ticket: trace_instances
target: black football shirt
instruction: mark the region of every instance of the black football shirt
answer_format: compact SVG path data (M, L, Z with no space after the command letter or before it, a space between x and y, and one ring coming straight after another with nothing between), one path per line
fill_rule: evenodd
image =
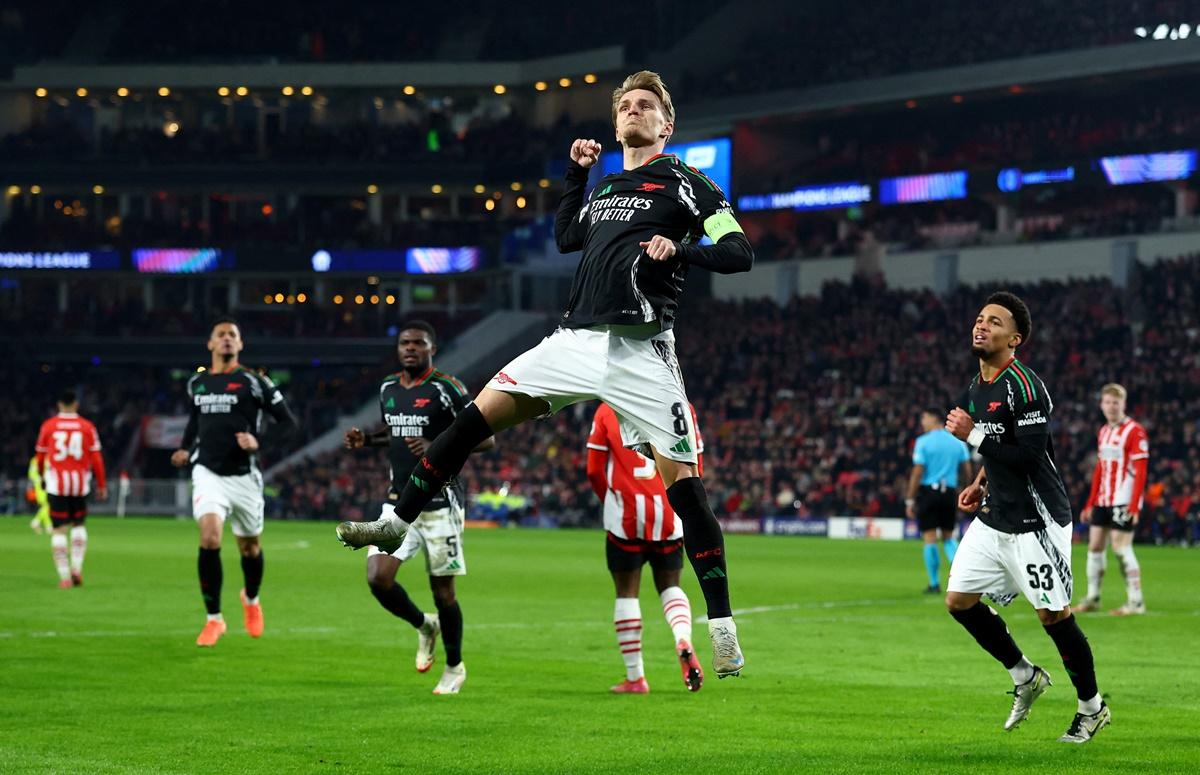
M182 446L193 450L189 461L203 466L222 476L242 475L259 470L257 454L243 450L237 445L236 432L259 434L264 412L277 422L295 428L296 422L280 391L269 378L239 366L228 372L199 371L187 382L187 392L191 406Z
M1013 534L1039 531L1053 523L1062 526L1072 524L1072 515L1067 491L1056 465L1049 424L1053 403L1043 381L1020 361L1013 359L992 381L984 381L978 373L957 405L970 414L976 425L998 448L986 441L979 446L988 486L976 518L997 530Z
M411 387L405 388L400 381L400 374L392 374L381 382L379 393L381 417L388 430L388 452L393 492L402 491L419 459L409 448L405 438L419 437L432 441L451 425L455 417L469 402L465 386L452 376L431 368ZM465 489L459 478L455 477L425 508L429 511L449 506L448 498L454 499L459 507L465 507Z
M588 170L573 162L568 166L564 191L556 217L556 232L561 250L583 250L561 325L573 329L605 324L636 325L657 321L663 331L672 327L689 264L678 254L667 261L651 261L639 244L659 234L683 245L694 243L706 234L715 242L730 232L741 232L725 194L708 177L681 162L674 154L660 154L637 168L604 176L584 203Z

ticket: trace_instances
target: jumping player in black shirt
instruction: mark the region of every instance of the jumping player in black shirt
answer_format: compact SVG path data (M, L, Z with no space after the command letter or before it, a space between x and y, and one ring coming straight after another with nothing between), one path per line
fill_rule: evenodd
M495 433L578 402L598 398L618 412L624 444L640 448L655 459L671 505L683 522L685 547L707 603L717 677L739 674L744 664L730 607L723 535L711 508L696 466L696 442L681 374L675 355L673 328L677 304L688 269L696 266L723 273L749 271L754 254L723 192L709 179L663 150L676 125L671 98L658 74L644 71L629 76L613 94L612 111L616 139L623 151L624 171L603 178L585 203L587 172L600 158L601 144L589 138L572 142L564 192L556 215L556 239L561 252L583 251L560 327L542 343L505 366L432 445L413 471L392 515L372 523L344 523L338 527L338 539L352 547L400 539L428 502L458 472L475 446ZM706 234L714 245L697 244Z
M1013 730L1028 716L1033 703L1051 683L1048 673L1025 658L996 611L980 602L983 593L1003 607L1022 594L1032 603L1047 634L1053 639L1078 695L1078 711L1060 742L1085 743L1110 722L1111 715L1098 690L1091 648L1070 609L1072 594L1071 548L1072 518L1067 492L1055 463L1049 421L1054 405L1042 380L1015 357L1016 348L1030 339L1031 319L1026 305L1012 293L998 292L989 296L974 325L971 352L979 358L980 370L947 418L946 429L978 451L985 463L974 483L961 492L958 505L964 512L978 511L958 549L951 568L946 604L952 616L995 658L1009 670L1015 684L1012 710L1003 728Z
M199 371L188 381L187 390L191 408L181 447L172 454L171 463L180 468L192 463L193 513L200 530L198 572L208 619L196 643L211 648L226 631L220 599L223 576L220 553L223 523L228 518L238 543L245 584L241 592L246 630L253 637L260 637L263 631L263 614L258 598L264 563L259 537L263 529L263 481L257 458L261 420L264 412L291 430L297 425L280 392L270 379L242 367L237 359L244 346L237 322L229 317L215 321L207 345L212 354L211 369Z
M466 678L466 669L461 657L463 618L456 596L454 577L466 574L463 535L465 512L465 488L456 476L428 503L399 545L370 546L367 564L368 585L383 608L412 625L419 632L415 665L417 672L426 673L434 663L436 639L441 634L446 653L446 666L433 694L458 694ZM394 514L394 505L411 472L432 441L450 425L457 414L470 404L466 389L456 378L433 368L436 334L431 324L417 319L404 324L399 333L396 350L403 370L384 379L380 387L379 400L384 429L368 434L354 427L345 434L345 448L388 447L391 483L381 514ZM421 611L395 579L400 565L425 549L427 573L438 614L430 616ZM486 439L476 451L494 448L494 438Z

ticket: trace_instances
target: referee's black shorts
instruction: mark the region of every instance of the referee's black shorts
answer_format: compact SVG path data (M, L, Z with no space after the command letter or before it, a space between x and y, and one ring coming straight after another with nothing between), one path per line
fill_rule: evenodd
M936 488L929 486L920 486L915 501L915 507L918 529L922 532L938 529L948 533L956 528L957 497L953 488Z

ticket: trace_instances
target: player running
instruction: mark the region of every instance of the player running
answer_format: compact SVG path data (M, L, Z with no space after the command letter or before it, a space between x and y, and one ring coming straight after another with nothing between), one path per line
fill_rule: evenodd
M1079 520L1085 524L1090 522L1087 564L1088 594L1076 610L1086 613L1099 610L1102 581L1106 565L1106 547L1111 534L1111 544L1126 582L1127 603L1112 611L1113 616L1145 614L1140 567L1133 548L1133 534L1139 519L1148 475L1149 453L1148 437L1143 427L1125 414L1127 390L1119 384L1111 383L1102 386L1100 408L1106 420L1098 433L1098 454L1089 498Z
M57 401L58 413L44 422L40 428L36 445L37 472L44 485L50 513L52 554L59 577L59 588L68 588L83 585L82 572L88 536L85 524L87 513L87 496L91 493L94 476L96 496L101 500L107 499L106 477L99 436L94 425L78 414L78 398L74 390L64 390Z
M415 669L424 674L434 663L436 641L440 633L446 653L446 666L433 694L458 694L467 676L462 657L463 616L456 598L454 577L466 574L463 538L465 511L465 492L461 480L455 478L429 502L399 545L370 546L367 561L368 585L383 608L412 625L419 632ZM345 434L345 448L387 447L392 482L381 513L392 514L399 490L433 439L450 425L457 413L469 404L466 389L457 379L433 368L433 356L437 351L435 329L425 321L415 320L402 325L396 348L403 370L384 379L380 387L379 400L384 429L368 434L354 427ZM437 615L422 613L395 578L400 565L416 556L423 548ZM494 437L481 442L476 452L495 447Z
M679 585L683 559L682 525L673 512L653 461L622 444L619 421L613 409L602 402L596 411L588 441L587 475L592 487L603 504L607 564L616 588L614 624L627 678L610 689L615 693L648 694L641 649L642 620L638 595L643 565L649 562L666 619L672 631L685 685L689 691L700 691L704 674L692 646L692 613L689 599ZM697 439L697 470L703 472L703 445L694 408L688 405Z
M629 76L613 94L612 109L616 138L623 151L623 171L604 177L585 202L588 171L600 158L601 144L591 139L576 139L571 146L565 188L556 216L556 241L561 252L583 251L558 330L498 372L479 395L434 442L412 472L393 514L371 523L342 523L337 537L350 547L400 539L428 502L461 469L471 451L496 432L595 397L609 404L619 416L623 446L640 447L655 461L671 505L683 523L685 547L706 600L717 677L739 674L744 665L730 606L724 540L698 472L694 429L687 412L688 402L674 348L675 315L686 272L694 265L724 274L750 270L754 254L723 193L709 179L663 150L676 125L671 98L658 74L644 71ZM705 234L715 243L708 247L696 243Z
M260 543L264 514L263 481L258 459L260 427L264 411L291 431L297 424L283 396L270 379L241 367L238 356L245 346L236 320L223 317L214 323L206 346L212 352L211 367L194 375L188 382L187 390L191 408L181 447L172 454L171 463L179 468L192 463L193 515L198 524L200 539L198 575L208 618L196 642L199 646L212 647L227 630L221 611L222 566L219 552L224 522L228 518L240 552L245 587L241 590L245 628L252 638L262 636L264 624L259 592L265 566Z
M29 503L38 507L29 524L31 530L40 535L52 530L48 498L39 468L38 459L36 454L30 458L27 474L28 484L26 498Z
M951 568L946 603L951 614L985 650L1004 665L1015 682L1013 708L1003 728L1013 730L1028 716L1032 705L1051 683L1048 673L1025 658L998 613L981 602L983 593L1004 606L1023 593L1035 608L1042 625L1055 644L1078 695L1078 712L1059 742L1085 743L1110 722L1111 715L1097 688L1092 650L1070 609L1072 589L1071 553L1072 518L1067 492L1057 468L1049 428L1052 401L1042 380L1015 357L1016 348L1030 339L1031 319L1025 303L1008 291L991 294L973 326L972 354L979 358L980 371L947 419L945 428L982 455L983 467L973 483L961 492L958 505L966 512L978 511L962 541Z

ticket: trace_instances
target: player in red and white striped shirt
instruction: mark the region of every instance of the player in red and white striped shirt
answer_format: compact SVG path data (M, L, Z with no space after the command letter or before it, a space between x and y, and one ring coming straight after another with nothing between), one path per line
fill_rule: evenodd
M603 505L608 567L613 577L617 596L613 620L626 670L626 680L612 687L612 692L644 694L650 690L644 676L641 648L642 621L638 596L643 565L649 561L665 615L673 634L685 684L690 692L700 690L704 675L691 643L692 616L689 598L679 585L684 553L682 525L672 509L654 460L624 445L617 416L612 408L602 402L597 409L588 441L587 477ZM696 432L698 465L703 472L703 447L694 407L690 407Z
M1113 611L1114 615L1143 614L1145 610L1140 578L1140 566L1133 550L1133 532L1139 519L1147 478L1149 455L1149 442L1144 428L1125 414L1127 392L1123 386L1112 382L1102 388L1100 406L1107 422L1098 432L1098 453L1091 491L1086 505L1080 516L1082 522L1090 524L1087 566L1088 594L1076 611L1098 611L1102 581L1106 564L1105 548L1111 533L1111 546L1120 563L1127 587L1127 603Z
M36 449L36 461L48 498L52 525L51 544L56 567L60 578L60 589L82 585L82 567L87 545L87 532L84 524L87 514L86 498L92 491L93 476L97 497L102 500L107 498L105 471L99 437L94 424L78 415L78 401L74 390L65 390L58 399L58 414L44 421L39 431ZM70 557L68 562L68 528L69 532Z

